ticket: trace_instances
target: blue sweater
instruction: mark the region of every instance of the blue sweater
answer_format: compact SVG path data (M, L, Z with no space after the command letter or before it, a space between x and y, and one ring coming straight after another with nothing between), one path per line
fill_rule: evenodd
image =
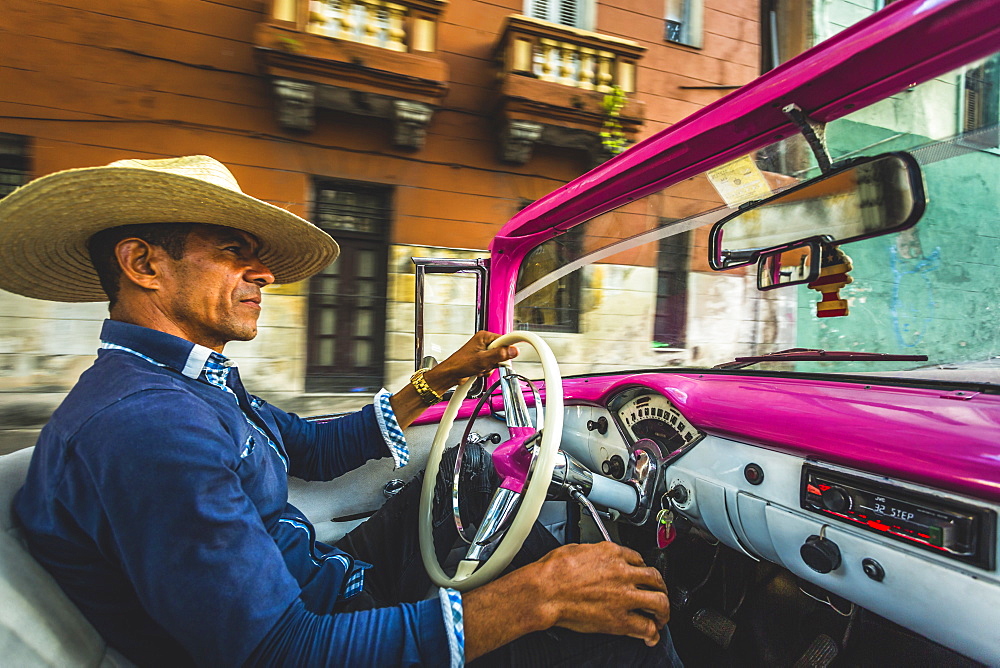
M390 453L372 408L319 425L275 408L245 392L236 369L220 355L169 334L109 320L101 333L105 347L41 432L25 485L15 500L15 512L23 526L31 550L108 642L139 664L171 665L448 665L456 650L453 619L446 625L441 602L434 600L363 612L330 614L336 601L349 595L367 566L331 546L315 542L312 528L304 515L287 501L287 475L326 481ZM455 621L461 630L460 600Z

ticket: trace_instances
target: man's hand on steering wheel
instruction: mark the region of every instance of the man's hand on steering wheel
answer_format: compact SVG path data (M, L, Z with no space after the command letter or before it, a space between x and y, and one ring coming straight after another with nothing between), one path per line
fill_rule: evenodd
M432 390L440 396L469 377L482 375L496 368L500 364L517 356L518 352L514 346L499 346L493 349L487 348L499 335L486 331L479 331L458 350L442 362L424 373L424 379ZM428 407L411 384L406 384L401 390L391 397L391 403L399 426L404 430Z
M478 332L458 350L439 364L427 371L424 376L431 388L441 394L460 384L470 377L482 375L496 368L501 363L517 357L518 352L515 346L501 346L491 350L487 347L500 335L484 330Z
M420 523L421 557L434 583L462 590L466 638L465 655L469 661L526 633L558 626L577 631L631 636L655 646L669 617L669 604L663 579L657 570L645 566L637 552L609 542L586 545L567 545L554 550L535 562L495 579L509 563L535 521L547 491L562 430L562 384L557 363L546 343L530 331L507 334L504 340L524 341L534 347L543 368L546 402L544 429L535 449L530 477L525 460L520 473L508 458L523 453L525 436L544 426L525 427L513 424L507 415L511 438L493 452L495 466L499 454L504 465L496 470L505 478L482 522L487 527L491 512L502 508L497 499L515 499L505 533L492 554L481 553L474 543L452 577L444 572L437 561L431 531L433 490L443 451L459 407L469 388L464 384L457 389L441 419L429 457L421 494ZM481 374L518 355L511 345L486 348L500 337L489 332L481 332L437 368L447 383Z
M444 572L437 558L432 536L434 488L443 453L447 447L451 428L472 384L471 378L456 389L439 421L429 455L421 493L419 539L424 564L434 584L464 591L480 586L498 576L521 547L540 511L549 488L562 434L563 414L562 382L557 362L547 344L535 333L518 330L494 339L490 345L494 350L520 342L533 346L541 365L545 391L544 418L540 406L536 406L539 425L533 425L519 387L509 385L503 388L506 420L510 438L496 446L491 455L495 469L501 480L464 558L459 563L453 576ZM515 377L514 369L508 366L505 372ZM459 516L457 505L453 503L456 520Z

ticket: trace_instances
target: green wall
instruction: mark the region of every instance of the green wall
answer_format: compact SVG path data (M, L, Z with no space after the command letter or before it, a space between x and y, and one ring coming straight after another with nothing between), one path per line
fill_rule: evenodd
M929 202L923 218L911 230L842 246L853 261L853 282L840 292L849 300L850 316L818 319L814 308L821 294L804 286L798 288L797 345L827 349L928 355L929 363L839 363L836 370L853 371L904 369L924 364L983 360L1000 355L1000 237L1000 154L970 149L953 142L915 152L921 162ZM868 155L884 151L910 149L928 144L929 139L844 119L828 126L828 141L833 157L882 141L876 149L864 151Z

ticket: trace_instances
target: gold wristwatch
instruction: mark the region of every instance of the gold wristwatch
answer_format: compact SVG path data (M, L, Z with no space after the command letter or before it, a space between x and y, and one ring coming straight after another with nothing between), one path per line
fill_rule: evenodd
M433 405L443 400L443 397L431 388L424 377L424 373L430 368L421 368L414 373L410 379L410 383L414 388L427 406Z

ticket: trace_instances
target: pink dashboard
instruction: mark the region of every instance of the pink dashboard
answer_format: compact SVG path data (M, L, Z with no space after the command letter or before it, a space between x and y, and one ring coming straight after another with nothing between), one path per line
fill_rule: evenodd
M745 442L995 502L1000 500L1000 397L966 390L940 389L808 378L685 372L663 373L640 373L563 379L566 405L604 406L609 398L626 387L643 386L664 394L693 425L702 431ZM418 420L418 424L437 422L443 407L431 408ZM468 401L458 416L462 419L471 415L476 402Z

